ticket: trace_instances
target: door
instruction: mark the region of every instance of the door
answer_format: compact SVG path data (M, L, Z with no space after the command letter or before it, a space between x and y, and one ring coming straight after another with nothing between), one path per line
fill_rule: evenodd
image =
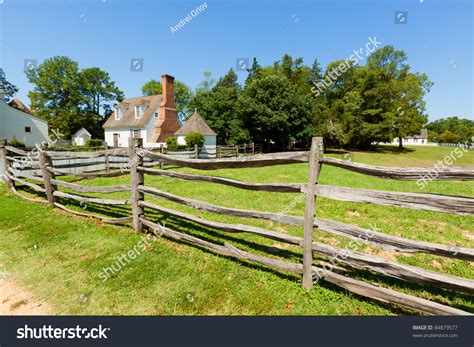
M119 145L119 134L114 133L113 136L113 145L114 147L118 147Z

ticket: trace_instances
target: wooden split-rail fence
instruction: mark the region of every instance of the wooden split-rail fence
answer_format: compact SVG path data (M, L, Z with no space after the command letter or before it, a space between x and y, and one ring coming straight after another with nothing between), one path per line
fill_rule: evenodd
M32 201L50 204L74 214L97 218L106 223L118 224L131 222L134 231L141 233L146 228L158 231L173 239L187 242L226 256L264 265L273 269L295 273L301 275L304 288L310 290L315 280L321 279L361 296L385 303L389 303L427 314L438 315L469 315L465 311L339 274L332 268L322 268L313 264L313 255L322 256L358 270L365 270L402 280L470 294L474 294L474 280L427 270L356 251L337 247L313 241L315 230L320 230L393 251L409 253L422 253L474 262L474 249L407 239L315 216L316 196L343 201L367 203L463 215L474 215L474 198L420 193L382 191L318 184L322 165L334 166L362 174L396 180L416 180L428 173L430 168L399 168L372 166L328 157L323 154L322 138L313 138L310 151L266 154L236 158L206 159L183 159L161 153L144 150L142 139L136 137L130 141L130 148L118 148L93 152L52 151L38 146L32 159L32 153L0 143L0 152L5 169L4 179L10 190L21 197ZM162 176L191 181L215 183L247 190L281 193L305 193L306 204L304 216L293 216L277 213L224 207L172 194L146 185L145 175ZM250 233L302 248L302 262L298 263L245 251L228 243L218 244L160 225L146 218L145 209L154 211L225 232L236 233ZM227 168L248 168L309 162L308 183L252 183L222 177L176 172L162 169L164 164L203 170L211 170ZM248 225L216 222L160 206L147 200L145 196L152 196L213 213L231 216L269 220L281 224L303 227L303 236L299 237ZM75 211L60 203L63 199L105 205L131 205L131 216L112 218ZM93 158L109 162L109 170L84 170L78 173L63 167L58 168L55 163L64 158ZM130 185L86 186L57 179L61 176L78 176L82 178L114 177L122 175L131 175ZM474 167L451 167L439 170L433 180L474 180ZM124 200L96 198L77 193L111 193L130 191L130 199ZM16 188L19 183L43 195L46 199L25 195ZM123 160L111 165L110 160L112 156ZM78 192L74 194L59 190L59 187Z

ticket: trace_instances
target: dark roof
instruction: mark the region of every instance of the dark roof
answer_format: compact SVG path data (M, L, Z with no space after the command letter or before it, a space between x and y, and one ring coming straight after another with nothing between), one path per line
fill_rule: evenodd
M179 130L174 133L174 135L184 135L188 134L192 132L198 132L204 135L215 136L217 135L208 125L202 117L201 115L196 112L194 112L192 116L187 120Z
M144 128L149 119L153 116L154 111L157 110L161 103L162 99L162 95L160 93L159 95L145 96L125 99L114 107L119 108L126 108L125 112L119 120L115 120L115 112L112 113L104 124L102 128ZM134 108L137 105L146 107L146 110L140 118L136 118Z
M425 129L421 129L420 134L416 135L407 136L406 138L415 139L428 139L428 131L425 127Z
M33 114L31 110L24 104L18 99L14 98L9 102L8 103L9 106L18 110L32 115Z

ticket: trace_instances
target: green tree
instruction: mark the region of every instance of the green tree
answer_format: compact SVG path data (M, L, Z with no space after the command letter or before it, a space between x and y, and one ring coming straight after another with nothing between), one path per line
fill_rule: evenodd
M79 73L78 64L67 57L63 56L58 56L47 59L40 65L33 69L27 71L28 81L36 86L28 94L31 101L31 105L35 110L35 114L49 122L50 127L58 130L68 138L81 126L81 108L85 99L81 92L79 81Z
M82 126L86 127L91 133L93 138L103 138L103 131L101 127L105 120L104 115L111 114L113 104L117 101L123 100L124 95L122 91L115 86L115 82L111 81L109 74L96 67L83 69L79 73L79 86L81 89L84 105L82 108Z
M403 148L402 138L408 135L413 135L418 134L427 121L427 116L425 113L425 107L424 96L430 90L432 83L425 74L413 73L410 72L410 67L406 62L408 58L404 51L397 50L392 46L386 46L377 50L368 58L367 63L368 68L376 77L377 82L374 88L378 93L377 97L384 97L379 103L379 106L387 118L391 118L393 126L391 133L392 136L399 138L399 147Z
M237 108L244 128L248 131L252 140L256 142L261 142L274 149L278 150L291 148L297 142L308 141L310 134L307 126L310 122L312 111L311 100L309 96L298 92L285 75L279 74L272 75L263 75L260 77L252 79L245 87L239 97Z
M241 89L237 81L237 76L231 68L226 75L219 79L216 85L209 91L196 93L189 104L189 109L197 109L209 125L217 134L217 142L226 144L231 143L241 143L249 140L248 133L242 125L240 118L238 116L237 101Z
M101 125L104 119L104 115L111 112L111 106L115 101L123 99L123 94L110 79L109 74L97 68L87 68L81 71L78 67L78 63L65 56L57 56L45 60L42 64L27 72L28 81L36 86L28 94L36 115L48 121L50 127L58 130L68 138L81 127L86 127L94 137L103 137L103 131Z
M18 88L7 80L6 77L4 70L0 67L0 89L4 89L3 90L5 94L5 100L6 102L10 101L10 99L14 97L14 95L18 92Z
M440 134L439 138L439 142L442 143L456 143L460 142L460 138L456 133L452 132L449 130L445 130Z
M457 140L461 142L467 142L472 143L472 138L474 135L474 120L464 119L456 117L447 117L449 118L440 119L432 122L427 125L428 130L430 139L435 142L439 140L441 135L447 130L452 133L456 134L458 138Z
M162 94L162 83L159 81L152 79L144 84L141 89L142 94L147 96L156 95Z
M246 80L246 84L247 83L252 79L259 76L257 75L259 75L262 69L262 68L258 62L257 61L256 57L254 57L253 60L251 67L248 70L247 68L248 75Z

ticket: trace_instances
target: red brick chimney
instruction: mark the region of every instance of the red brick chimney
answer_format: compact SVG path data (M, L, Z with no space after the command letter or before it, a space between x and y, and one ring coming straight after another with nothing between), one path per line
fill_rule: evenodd
M166 74L162 75L162 102L159 108L159 112L160 120L164 120L162 121L160 129L157 129L159 134L156 142L164 142L168 137L172 136L179 128L177 117L177 112L174 101L174 77Z

